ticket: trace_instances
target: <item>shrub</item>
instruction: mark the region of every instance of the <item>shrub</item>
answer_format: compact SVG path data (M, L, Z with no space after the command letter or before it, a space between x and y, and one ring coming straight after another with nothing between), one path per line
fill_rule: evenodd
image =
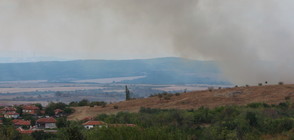
M210 92L214 90L214 87L208 87L208 91L210 91Z
M114 109L118 109L118 106L116 105L113 106Z
M170 100L170 97L169 96L165 96L164 99L166 100Z
M270 107L268 104L264 103L251 103L247 105L247 107L251 108L255 108L266 107L264 108Z
M258 86L262 86L262 83L258 83Z
M277 83L280 85L284 85L284 83L282 82Z
M249 122L249 125L252 126L257 126L258 125L258 121L255 113L251 112L247 112L246 116L246 120L250 121Z
M86 99L81 100L78 104L78 106L88 106L89 105L89 101Z
M56 137L55 134L46 133L43 131L35 131L31 134L34 139L38 140L42 140L51 139L49 138L54 139Z
M162 94L158 94L158 97L161 98L164 96Z
M284 103L279 103L279 105L278 106L283 109L287 109L289 106L289 104L282 102Z
M290 96L286 96L285 99L286 100L290 100L292 98Z

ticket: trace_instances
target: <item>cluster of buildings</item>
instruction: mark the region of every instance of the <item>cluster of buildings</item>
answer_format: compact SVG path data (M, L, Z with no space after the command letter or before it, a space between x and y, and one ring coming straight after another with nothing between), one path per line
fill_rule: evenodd
M15 107L5 107L1 109L0 110L0 125L3 124L4 117L6 119L11 119L13 124L17 129L20 133L24 133L28 134L33 132L47 129L50 131L54 130L56 127L57 129L56 124L57 120L54 118L63 116L63 110L59 109L54 110L55 114L55 116L49 117L50 116L42 117L45 116L45 111L34 105L22 105L24 106L20 106L21 111L16 109ZM23 119L23 115L31 115L34 119L35 117L35 122L36 123L32 124L32 120L25 120Z
M15 107L5 107L1 109L0 110L0 125L4 123L3 122L4 118L7 119L11 120L13 125L15 126L16 130L23 134L30 134L36 131L53 132L57 132L57 128L56 124L57 122L56 118L66 115L62 113L64 112L64 111L60 109L55 109L54 111L55 115L50 117L49 116L45 117L45 111L41 110L40 109L40 108L34 105L24 105L19 107L21 107L21 113L22 114L18 113L20 108L18 108L18 112ZM137 125L133 124L108 124L104 122L100 121L95 121L91 120L94 118L87 118L85 123L81 124L87 129L90 129L96 127L134 127ZM25 120L23 116L25 115L29 115L36 119L34 119L34 123L33 125L32 120Z

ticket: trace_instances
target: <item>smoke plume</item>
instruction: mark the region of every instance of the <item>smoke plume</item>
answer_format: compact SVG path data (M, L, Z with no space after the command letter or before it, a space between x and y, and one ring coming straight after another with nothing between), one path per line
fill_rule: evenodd
M253 84L266 81L273 83L280 81L294 83L293 47L294 19L292 17L294 1L288 0L176 0L12 0L1 0L0 5L0 51L21 51L32 50L36 53L41 53L58 56L65 55L71 56L75 55L81 58L100 58L96 55L108 58L109 55L132 55L132 57L141 57L169 55L176 55L189 58L217 61L225 75L230 81L239 84Z

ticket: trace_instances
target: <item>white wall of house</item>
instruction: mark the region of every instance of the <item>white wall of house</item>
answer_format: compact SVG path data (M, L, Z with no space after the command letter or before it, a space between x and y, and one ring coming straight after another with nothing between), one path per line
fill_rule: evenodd
M98 127L100 128L104 127L102 126L107 127L106 125L85 125L83 126L87 129L90 129L94 127Z
M57 128L55 123L45 123L45 128Z
M84 126L86 129L90 129L94 127L94 125L86 125Z
M4 117L7 118L14 118L15 119L19 117L19 115L6 115L5 113Z
M32 112L32 110L24 110L22 111L27 113L29 112Z

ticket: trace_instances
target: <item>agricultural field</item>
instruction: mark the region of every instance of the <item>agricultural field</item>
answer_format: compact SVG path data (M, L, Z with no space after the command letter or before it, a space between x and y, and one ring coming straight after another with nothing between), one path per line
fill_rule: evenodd
M132 78L139 78L137 77L123 77L125 78L107 79L91 79L82 81L68 82L63 83L61 82L50 82L42 80L30 81L6 81L0 83L0 104L4 105L8 105L39 102L45 105L51 102L63 102L67 103L73 101L78 101L83 99L87 99L91 101L97 101L116 102L121 101L125 99L125 88L126 84L121 84L112 82L112 81L129 79ZM141 84L129 84L128 87L131 90L133 98L143 98L148 97L153 94L164 93L164 92L171 93L193 91L208 89L206 88L210 85L163 85Z

